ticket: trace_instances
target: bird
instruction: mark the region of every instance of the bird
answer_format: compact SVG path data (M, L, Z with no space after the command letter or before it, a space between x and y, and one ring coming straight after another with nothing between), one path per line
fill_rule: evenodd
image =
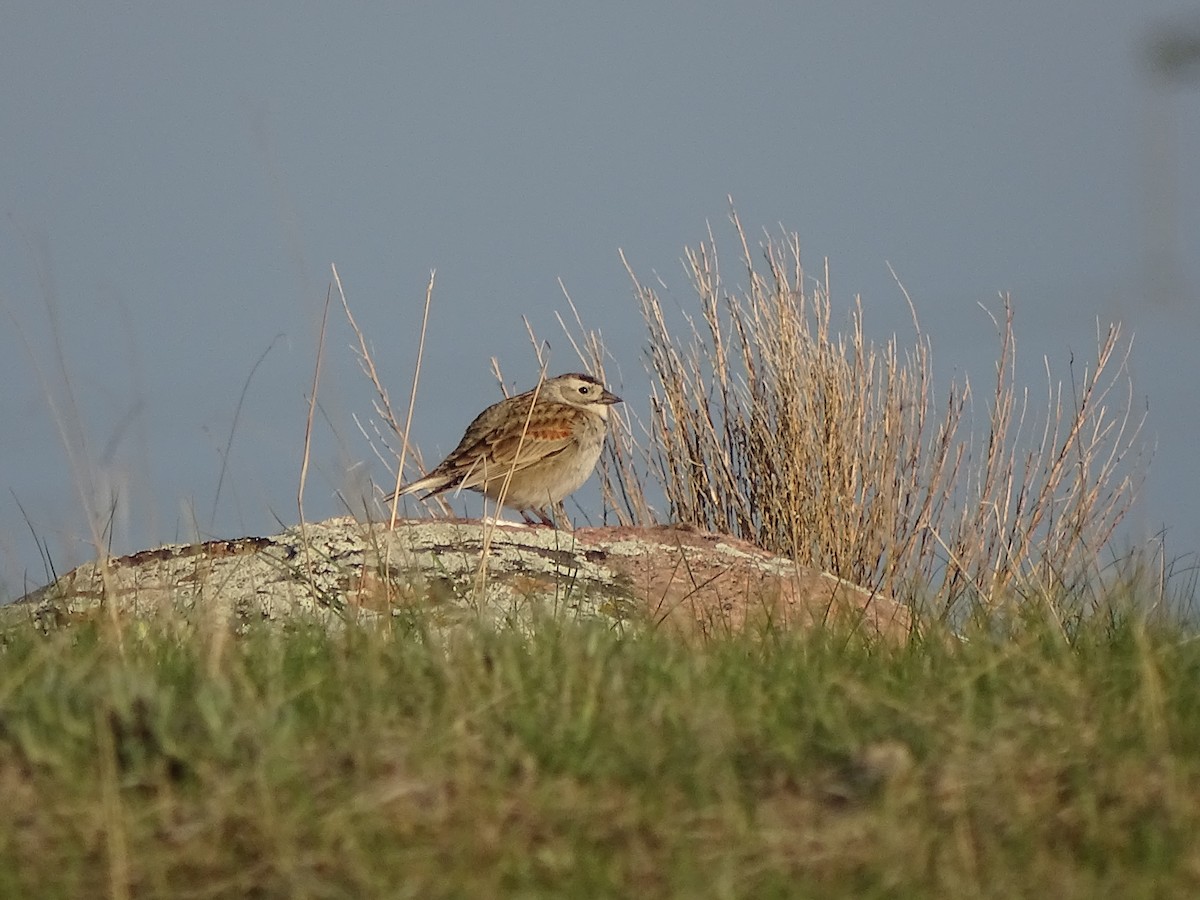
M530 512L544 525L554 525L547 510L582 486L594 470L603 448L610 406L623 401L592 375L569 372L546 380L537 387L489 406L472 421L456 448L428 474L402 486L384 501L424 490L423 500L453 489L475 490L519 513L527 524L536 524Z

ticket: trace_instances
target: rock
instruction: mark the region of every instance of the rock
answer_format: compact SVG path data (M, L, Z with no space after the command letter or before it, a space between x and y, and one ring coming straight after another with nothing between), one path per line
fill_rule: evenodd
M588 528L570 532L515 524L457 520L402 520L391 532L384 524L338 518L284 530L281 535L168 546L84 565L0 611L0 623L30 619L43 629L99 615L106 600L115 602L118 615L149 618L166 615L242 625L305 616L334 626L347 620L370 622L425 610L435 627L475 618L523 627L539 614L563 614L625 626L639 623L706 635L768 624L791 629L830 620L853 625L872 635L904 637L911 627L910 609L891 599L772 555L740 540L684 528Z

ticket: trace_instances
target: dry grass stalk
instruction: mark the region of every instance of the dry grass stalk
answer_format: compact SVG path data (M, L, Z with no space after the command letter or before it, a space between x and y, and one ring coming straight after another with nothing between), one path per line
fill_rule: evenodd
M687 317L688 337L676 338L656 290L632 276L648 331L648 364L653 380L648 456L669 502L671 520L735 535L870 588L930 604L945 615L1028 597L1076 598L1097 582L1100 556L1133 498L1140 479L1138 432L1126 366L1129 346L1115 325L1098 335L1097 357L1064 386L1048 372L1046 411L1031 409L1028 394L1014 387L1015 351L1011 307L997 324L1000 343L986 433L978 443L963 422L974 399L969 381L951 384L944 399L935 401L930 346L914 315L915 341L906 349L894 338L880 345L864 337L862 306L855 304L849 335L832 331L828 273L807 292L797 237L765 241L758 264L734 215L747 284L734 293L724 285L713 238L686 253L687 267L700 303L700 319ZM646 511L624 500L623 518L643 522Z
M369 430L356 416L355 421L377 457L390 472L395 465L394 490L405 480L405 465L411 465L418 472L424 472L423 460L418 448L410 442L409 435L419 380L436 271L431 271L426 290L421 329L419 335L418 352L405 422L402 426L392 407L389 394L376 367L369 343L353 316L339 279L335 278L344 312L358 342L356 350L360 368L370 381L376 393L374 408L376 414L387 427L383 430L372 420ZM453 514L446 497L439 495L422 502L436 505L443 516ZM397 503L393 502L390 512L390 528L395 526ZM392 448L388 432L399 439L400 450Z

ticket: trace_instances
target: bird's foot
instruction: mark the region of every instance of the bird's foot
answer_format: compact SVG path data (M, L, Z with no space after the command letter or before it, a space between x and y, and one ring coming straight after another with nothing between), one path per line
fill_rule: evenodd
M521 510L521 514L526 524L533 525L540 525L550 527L555 527L555 522L548 514L545 509Z

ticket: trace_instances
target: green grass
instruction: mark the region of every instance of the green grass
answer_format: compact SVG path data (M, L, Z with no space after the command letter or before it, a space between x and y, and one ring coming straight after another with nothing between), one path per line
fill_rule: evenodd
M856 897L1200 897L1200 640L1130 622L1085 625L1069 639L1030 623L1002 637L932 638L895 647L827 631L728 637L696 645L654 634L619 637L595 628L545 621L532 636L479 630L439 644L420 632L325 634L313 628L230 636L127 630L116 636L105 622L43 637L13 631L0 649L0 897Z

